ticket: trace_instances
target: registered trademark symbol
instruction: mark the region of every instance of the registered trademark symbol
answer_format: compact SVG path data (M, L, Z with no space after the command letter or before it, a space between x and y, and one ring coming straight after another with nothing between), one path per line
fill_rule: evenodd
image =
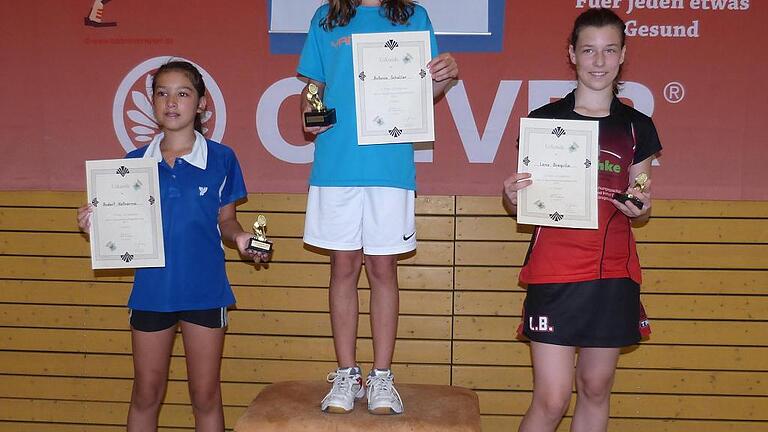
M676 104L680 102L684 99L685 95L685 88L681 83L677 82L670 82L665 86L664 91L664 97L669 103Z

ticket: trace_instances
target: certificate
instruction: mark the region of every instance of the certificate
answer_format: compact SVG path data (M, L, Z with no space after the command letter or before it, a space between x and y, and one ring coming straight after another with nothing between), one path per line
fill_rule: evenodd
M428 31L407 32L352 34L353 60L354 64L357 135L359 145L434 141L434 114L432 80L426 66L431 60L431 50L430 35Z
M521 118L518 163L518 171L531 173L533 184L518 191L517 222L521 224L528 224L561 227L596 229L598 225L597 202L598 204L597 168L599 123L595 121Z
M90 241L92 264L93 269L153 267L165 267L165 262L157 161L152 158L125 159L86 161L87 192L89 201L93 208L90 230Z

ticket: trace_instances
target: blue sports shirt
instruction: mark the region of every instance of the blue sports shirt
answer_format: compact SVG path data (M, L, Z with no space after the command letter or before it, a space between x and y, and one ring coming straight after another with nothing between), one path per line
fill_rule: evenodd
M149 145L128 153L127 158L149 157L158 159L158 167L166 267L160 268L141 268L136 270L133 289L128 304L131 309L160 312L212 309L231 305L236 302L225 272L225 257L218 224L219 209L246 196L246 190L240 166L233 151L224 145L208 140L196 132L196 139L192 152L177 159L171 168L163 159L158 145L163 137L160 133Z
M309 183L315 186L370 186L393 187L412 190L416 189L414 156L413 147L411 143L358 146L357 139L351 35L357 33L369 33L415 31L430 31L433 58L438 55L437 44L432 25L425 9L417 5L407 25L397 25L388 20L384 8L369 6L358 6L355 15L347 25L327 31L320 27L321 20L327 16L329 6L325 4L317 10L311 22L308 36L302 51L297 71L301 75L319 82L325 83L324 104L330 108L336 108L337 123L327 131L317 136L312 170Z

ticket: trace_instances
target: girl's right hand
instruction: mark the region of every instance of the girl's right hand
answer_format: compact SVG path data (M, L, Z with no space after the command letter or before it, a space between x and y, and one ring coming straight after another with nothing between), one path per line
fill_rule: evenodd
M86 234L90 234L89 233L91 222L91 218L93 209L92 205L89 203L78 208L77 215L77 219L80 230Z
M321 126L307 127L305 124L303 127L304 132L307 133L314 135L318 135L326 131L332 127L334 125L325 126Z
M532 184L531 175L530 173L516 173L505 180L503 184L503 202L514 212L516 212L517 202L517 191L527 187Z
M304 124L303 114L313 110L313 105L307 100L308 89L310 84L314 84L319 90L317 96L322 98L326 84L316 81L309 80L306 85L301 94L301 105L303 132L314 135L318 135L333 127L333 124L326 126L315 126L309 127Z
M269 262L271 258L271 252L267 253L248 249L248 246L252 237L252 234L243 231L235 235L233 240L242 256L252 259L256 264Z

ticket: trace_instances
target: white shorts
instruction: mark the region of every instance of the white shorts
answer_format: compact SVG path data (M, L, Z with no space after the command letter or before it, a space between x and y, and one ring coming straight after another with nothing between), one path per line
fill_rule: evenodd
M387 187L326 187L310 186L307 205L304 235L304 242L310 245L331 250L356 250L363 249L363 253L369 255L393 255L413 251L416 247L415 224L415 193L411 190Z

